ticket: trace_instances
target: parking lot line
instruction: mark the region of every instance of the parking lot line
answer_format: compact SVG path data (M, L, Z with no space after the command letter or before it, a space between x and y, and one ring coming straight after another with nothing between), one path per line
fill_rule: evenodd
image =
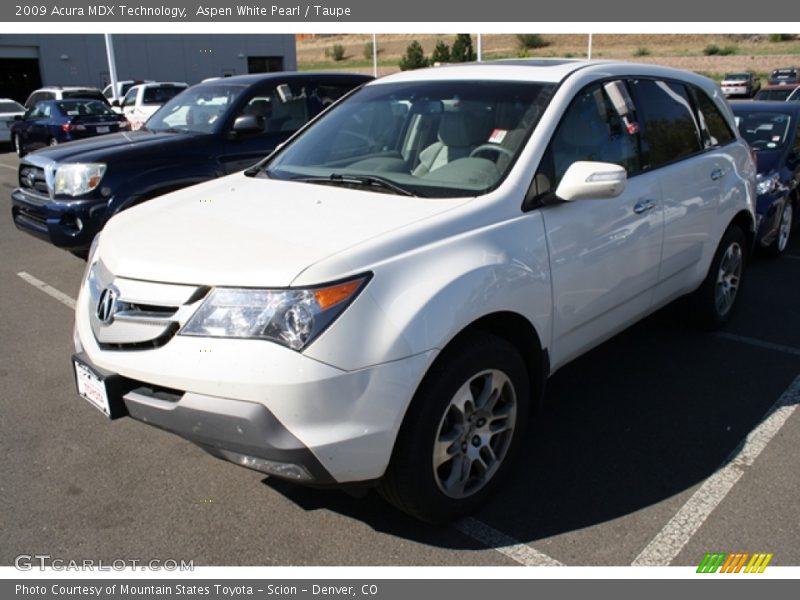
M715 335L722 338L771 350L800 356L800 348L771 343L757 339L724 332L717 332Z
M76 300L53 287L25 272L20 272L16 274L25 281L37 288L74 310L76 305Z
M710 515L726 496L745 472L753 463L795 410L800 402L800 377L799 375L774 404L760 423L731 454L715 473L702 484L666 525L642 551L633 562L632 566L667 566L672 562Z
M464 534L480 542L519 563L526 566L564 566L562 563L528 545L518 541L476 519L468 517L453 524L454 528Z
M16 172L19 169L16 167L12 166L1 163L0 162L0 167L3 167L12 170Z

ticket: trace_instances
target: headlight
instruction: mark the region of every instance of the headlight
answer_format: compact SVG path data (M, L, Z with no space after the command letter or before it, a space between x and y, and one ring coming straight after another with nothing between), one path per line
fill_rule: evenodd
M779 176L775 172L767 175L758 174L756 180L756 190L758 195L764 195L772 193L779 185Z
M196 336L234 338L262 339L276 342L298 351L304 348L338 317L363 288L369 278L367 274L346 281L319 287L276 290L231 288L217 288L212 291L182 329L180 334Z
M106 165L101 163L77 163L61 165L57 167L55 175L54 190L56 194L64 194L72 196L78 196L89 192L93 190L99 185L106 170Z

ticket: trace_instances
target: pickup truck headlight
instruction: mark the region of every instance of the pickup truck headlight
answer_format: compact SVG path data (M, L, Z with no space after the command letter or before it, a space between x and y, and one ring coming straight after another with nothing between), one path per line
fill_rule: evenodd
M76 196L88 193L96 188L100 183L106 170L106 165L102 163L73 163L58 166L55 173L54 190L55 194L63 194L71 196Z
M346 281L318 287L276 290L236 288L215 288L181 330L180 335L229 338L263 339L279 343L297 351L302 350L339 316L361 291L369 279L367 274Z
M767 175L758 174L756 180L756 190L758 195L764 195L772 193L778 186L780 181L778 173L771 173Z

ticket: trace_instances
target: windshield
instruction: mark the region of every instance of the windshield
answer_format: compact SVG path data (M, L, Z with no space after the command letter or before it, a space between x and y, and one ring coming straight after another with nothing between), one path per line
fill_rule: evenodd
M495 81L444 81L440 82L409 82L366 86L337 106L275 157L265 168L267 177L360 187L359 183L381 184L383 191L434 197L470 196L485 193L498 185L513 164L552 96L554 86L540 83Z
M756 100L779 101L785 101L792 92L794 88L787 88L773 89L767 90L763 89L759 91L755 98Z
M212 133L219 127L225 114L245 88L241 85L221 84L198 85L174 97L161 107L147 122L146 129L153 131L166 131L200 133Z
M790 132L791 116L785 113L773 112L745 112L736 112L735 119L742 136L754 150L772 150L777 149L785 145Z
M0 102L0 113L24 112L26 110L21 105L15 102Z
M98 90L67 90L62 93L62 97L65 99L70 98L78 98L93 99L98 100L104 103L107 101L104 95Z
M725 81L747 81L749 78L749 74L745 73L733 73L729 74L726 74L724 78Z
M157 106L165 103L187 88L184 87L175 86L160 86L156 87L145 87L142 102L143 105L150 105Z
M116 113L112 112L105 103L93 100L86 100L82 101L76 100L70 101L61 101L56 103L61 113L66 116L87 116L110 115L116 115Z

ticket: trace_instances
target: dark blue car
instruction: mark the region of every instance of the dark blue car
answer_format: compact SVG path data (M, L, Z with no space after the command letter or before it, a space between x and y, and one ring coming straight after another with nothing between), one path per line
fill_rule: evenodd
M36 149L69 141L126 130L130 127L125 117L112 111L105 103L96 100L82 99L68 99L66 100L50 100L38 102L10 126L12 144L20 157Z
M19 163L18 186L12 193L12 218L19 229L79 255L84 255L96 234L115 213L169 192L244 169L258 162L333 102L373 78L365 75L346 73L288 73L277 72L222 78L193 86L163 105L139 130L88 139L45 149L27 156Z
M757 210L758 224L757 241L769 254L777 256L783 253L788 243L798 211L800 168L800 103L757 102L732 102L731 105L740 131L755 153L758 171L757 184Z

